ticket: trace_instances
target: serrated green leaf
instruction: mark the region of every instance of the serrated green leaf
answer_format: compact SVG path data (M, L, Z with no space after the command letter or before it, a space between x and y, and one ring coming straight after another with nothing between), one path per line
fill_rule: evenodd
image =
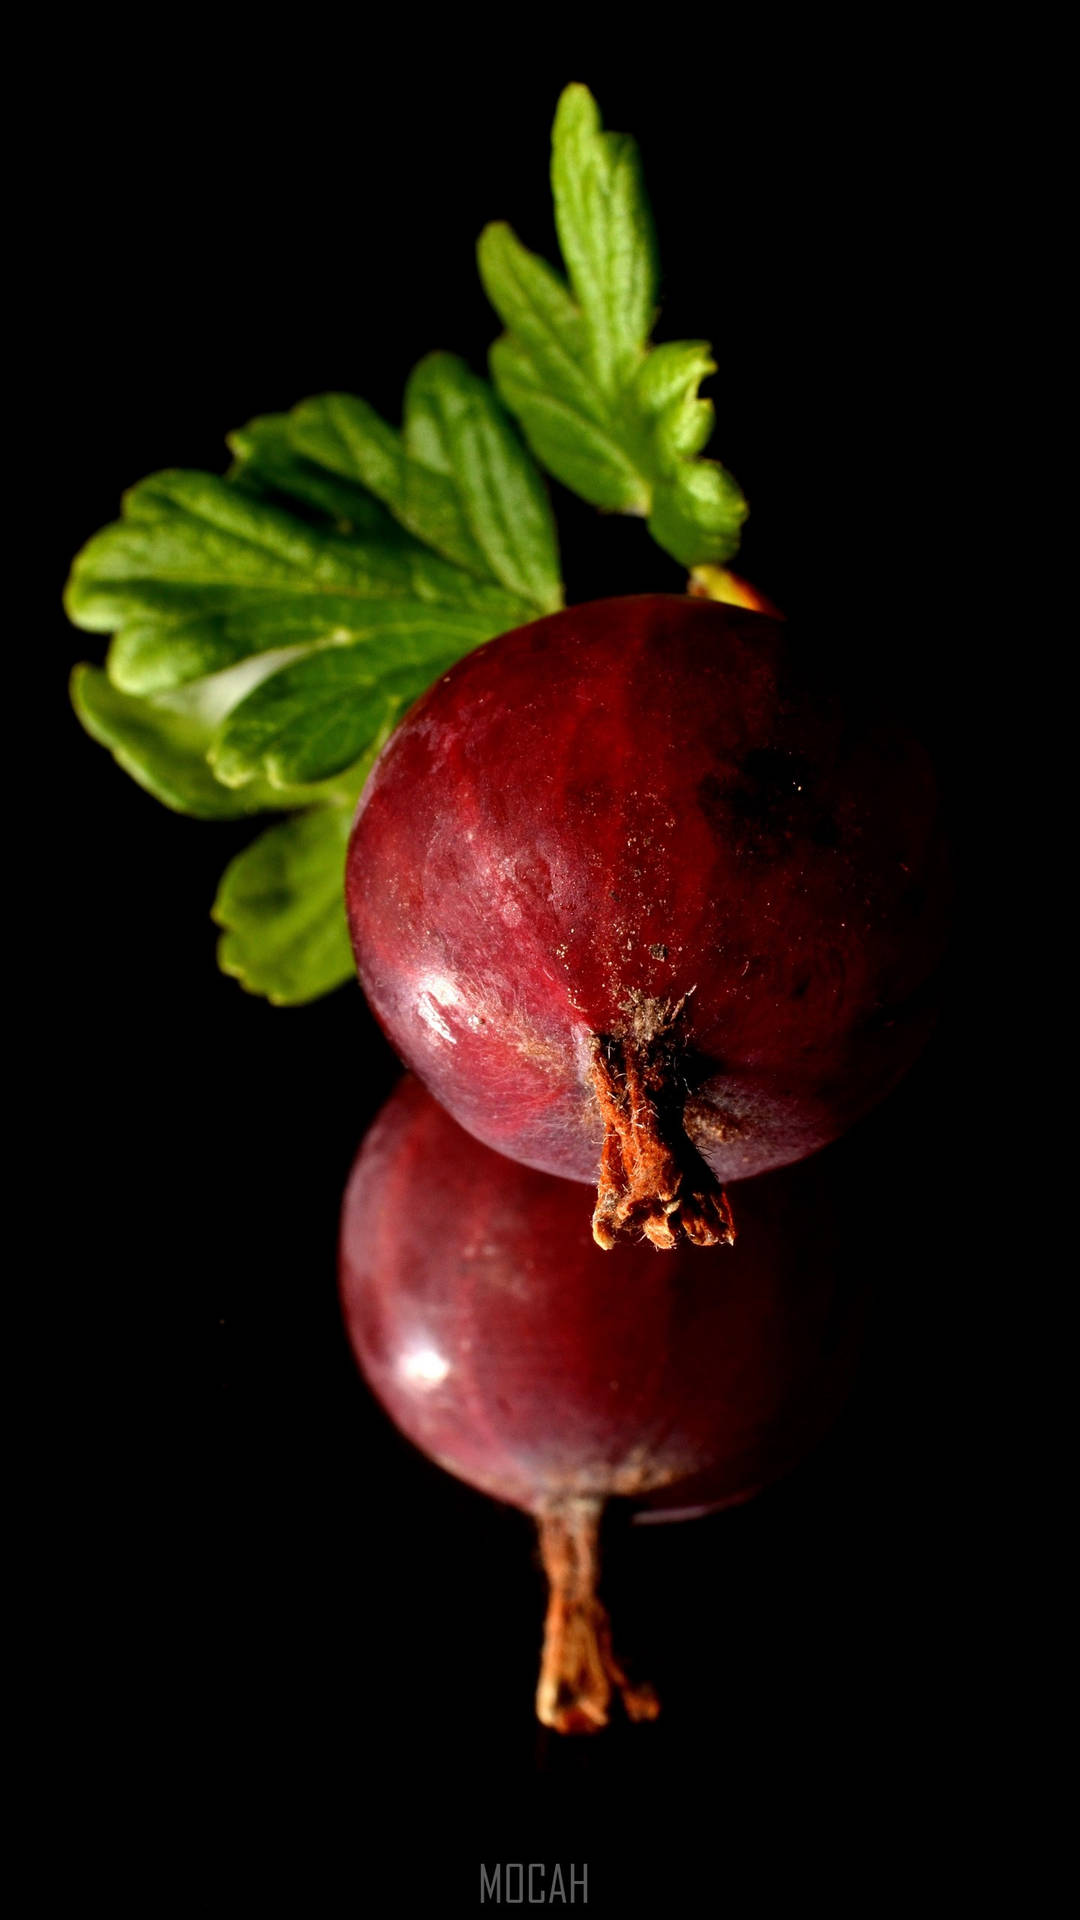
M701 452L712 432L714 412L711 401L697 397L698 384L718 370L707 342L670 342L653 348L642 363L634 379L634 396L639 417L651 422L657 466L674 471L680 461Z
M343 869L352 816L351 807L325 807L303 812L265 831L226 867L211 913L224 932L218 947L219 965L249 992L265 995L275 1005L305 1004L352 978L354 971L343 902Z
M337 791L336 784L297 788L272 787L262 778L237 791L220 784L207 760L208 749L224 713L221 688L203 683L163 696L142 698L119 691L101 669L85 664L76 667L71 678L71 699L77 715L88 734L111 751L118 764L147 791L172 810L203 819L238 819L261 811L290 809ZM246 683L225 690L230 703L251 685L251 675L241 668ZM221 675L219 681L229 681L233 676Z
M534 373L541 376L542 390L560 398L570 410L603 426L608 419L608 407L589 370L590 344L584 317L561 278L547 263L524 248L505 221L486 226L477 247L482 281L491 300Z
M383 501L403 527L476 578L494 583L513 595L530 614L555 610L562 602L554 524L542 481L487 386L453 355L435 353L419 363L406 388L403 430L394 430L359 399L333 394L303 403L292 414L294 446L339 475L359 481Z
M496 340L490 354L492 375L506 404L521 421L533 452L549 472L581 497L603 510L644 516L648 512L652 494L640 468L623 447L610 426L600 425L540 381L536 364L511 334Z
M418 364L406 388L404 438L410 456L451 474L472 533L494 580L542 612L554 611L563 604L554 524L546 491L538 473L494 397L490 385L472 374L462 361L448 354L432 354Z
M655 540L688 570L701 563L700 555L707 550L714 565L736 553L746 512L745 500L730 476L716 463L700 461L683 466L656 486L648 526Z
M652 535L684 565L723 562L735 553L747 507L735 482L718 464L699 458L712 432L713 408L697 394L700 382L717 370L706 342L648 343L657 294L657 263L652 223L635 146L626 136L603 133L596 105L587 89L574 85L561 96L553 133L552 178L558 234L570 284L524 247L503 222L486 228L477 249L482 282L507 331L491 349L490 366L496 387L541 465L579 495L602 509L646 516Z
M563 90L558 104L553 131L551 177L559 242L573 292L586 320L591 368L598 387L611 397L621 394L642 358L655 316L658 282L656 240L636 143L627 135L603 132L597 104L586 87L574 83Z
M118 764L152 795L172 809L204 819L240 818L254 809L251 795L225 789L216 779L205 758L210 733L191 717L117 690L102 670L86 664L75 667L70 688L72 703L84 728L93 738L110 749Z
M452 477L408 455L401 433L382 420L367 403L354 396L333 393L301 403L292 414L294 443L305 455L343 477L357 479L388 506L395 518L421 541L477 579L484 579L488 571L482 551L472 534Z
M211 748L210 761L218 778L231 788L264 778L275 787L309 782L331 776L355 762L375 739L385 734L405 705L410 704L463 650L458 642L437 642L428 629L418 630L409 642L400 632L381 645L334 647L306 655L263 681L227 715Z
M341 864L351 813L364 773L397 717L446 667L477 645L562 604L554 526L540 475L487 384L449 355L422 362L407 390L403 433L391 429L359 401L336 395L306 402L289 415L262 415L229 437L235 463L226 479L176 469L155 474L125 495L121 519L94 536L75 560L64 601L72 621L89 631L112 633L105 672L85 665L72 676L72 701L83 725L142 786L170 807L208 820L305 809L299 820L267 832L228 869L219 897L222 967L282 1005L313 998L352 973L341 900Z
M93 537L75 560L65 599L69 618L89 631L115 631L107 662L111 680L125 693L154 694L222 670L251 655L286 647L306 648L355 640L390 628L405 607L410 631L418 608L453 608L462 634L462 649L528 619L529 605L492 583L478 581L410 540L392 523L387 542L353 540L313 525L212 475L173 470L150 477L125 495L124 517Z
M292 420L289 414L261 415L225 437L235 460L228 477L235 484L295 510L296 504L309 509L339 533L394 544L401 539L392 517L365 487L338 476L298 453L292 442Z

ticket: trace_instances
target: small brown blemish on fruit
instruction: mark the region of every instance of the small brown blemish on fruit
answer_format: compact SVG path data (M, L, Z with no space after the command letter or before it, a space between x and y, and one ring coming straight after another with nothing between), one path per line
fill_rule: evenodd
M563 1060L558 1048L533 1032L523 1031L515 1043L515 1050L525 1059L545 1072L558 1073L562 1070Z
M659 961L663 961L667 958L668 950L666 946L660 943L652 943L649 948L650 955L655 959Z
M724 1146L744 1137L745 1129L741 1121L731 1114L720 1110L702 1099L688 1099L684 1111L684 1122L690 1138L708 1145Z

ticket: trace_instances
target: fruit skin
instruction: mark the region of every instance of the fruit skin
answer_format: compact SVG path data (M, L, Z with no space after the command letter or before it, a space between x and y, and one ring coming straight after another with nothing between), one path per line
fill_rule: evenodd
M466 656L418 702L383 750L360 799L347 859L346 902L360 979L391 1043L459 1122L484 1142L532 1167L582 1181L596 1179L605 1134L591 1080L597 1040L663 1024L679 1004L679 1105L688 1138L720 1180L739 1180L798 1160L836 1137L889 1090L921 1049L933 1019L931 980L943 946L947 885L934 782L925 753L890 726L846 712L821 678L814 647L768 617L704 599L653 594L574 607L495 640Z
M415 1080L402 1081L367 1136L352 1170L343 1205L340 1246L340 1294L351 1344L366 1378L397 1426L430 1457L477 1489L536 1514L622 1494L656 1509L698 1510L743 1499L800 1459L830 1424L845 1397L858 1356L863 1296L861 1278L846 1271L829 1160L777 1174L738 1190L740 1234L733 1250L680 1247L664 1258L642 1240L602 1254L593 1242L578 1188L496 1155L459 1129Z

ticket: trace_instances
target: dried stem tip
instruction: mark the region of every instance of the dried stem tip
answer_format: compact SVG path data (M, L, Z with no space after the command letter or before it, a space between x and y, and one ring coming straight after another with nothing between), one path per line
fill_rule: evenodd
M609 1616L597 1597L598 1537L601 1503L598 1499L575 1497L551 1505L538 1516L541 1552L549 1584L549 1598L535 1711L542 1723L564 1733L597 1731L608 1723L613 1696L618 1696L628 1717L635 1721L655 1719L660 1705L650 1686L633 1686L613 1654Z
M673 1005L642 999L629 1003L627 1030L620 1036L595 1037L590 1077L606 1129L592 1233L598 1245L610 1251L621 1233L643 1233L658 1249L672 1250L682 1237L699 1246L734 1245L735 1231L730 1205L711 1172L686 1135L682 1119L683 1099L678 1075L679 1023L686 999Z

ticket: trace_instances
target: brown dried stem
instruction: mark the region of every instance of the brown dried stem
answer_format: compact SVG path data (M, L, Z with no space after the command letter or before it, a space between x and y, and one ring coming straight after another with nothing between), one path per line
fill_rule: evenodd
M610 1251L620 1234L643 1233L659 1250L673 1249L682 1237L699 1246L734 1245L735 1227L728 1199L685 1133L677 1095L678 1023L686 1001L674 1005L642 1001L631 1005L632 1019L624 1035L595 1039L590 1077L604 1123L605 1134L593 1228L594 1240Z
M549 1598L535 1711L542 1723L564 1733L597 1731L608 1723L613 1699L617 1697L630 1720L654 1720L660 1710L656 1695L648 1685L633 1685L613 1653L609 1616L597 1596L599 1521L603 1503L596 1498L572 1497L549 1506L538 1517L541 1553L549 1584Z

